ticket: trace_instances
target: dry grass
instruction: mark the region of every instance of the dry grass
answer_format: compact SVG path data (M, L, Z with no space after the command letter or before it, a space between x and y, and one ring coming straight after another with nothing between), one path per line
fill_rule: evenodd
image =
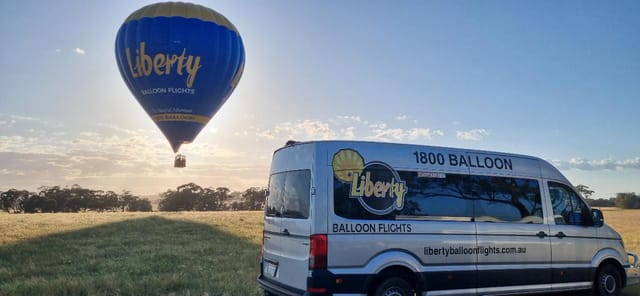
M255 280L258 273L262 227L262 212L182 212L178 213L90 213L68 214L22 214L18 215L0 214L0 295L259 295L259 290Z
M616 208L602 208L606 223L615 229L622 237L627 251L634 252L640 255L640 210L624 210ZM626 288L621 296L635 296L640 295L640 285Z
M161 213L148 213L13 214L0 213L0 295L46 295L50 294L73 295L150 295L258 295L259 291L255 278L258 273L262 228L262 212L195 212ZM623 236L627 250L640 253L640 210L603 209L605 221ZM625 289L623 296L640 295L640 286Z
M601 208L605 217L605 222L619 232L623 238L626 250L640 254L640 210L625 210L614 208Z

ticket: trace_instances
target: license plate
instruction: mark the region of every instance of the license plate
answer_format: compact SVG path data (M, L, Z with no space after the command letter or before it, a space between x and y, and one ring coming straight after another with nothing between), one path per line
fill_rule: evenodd
M275 277L277 270L277 264L272 263L268 261L264 261L263 266L263 274L269 275L271 277Z

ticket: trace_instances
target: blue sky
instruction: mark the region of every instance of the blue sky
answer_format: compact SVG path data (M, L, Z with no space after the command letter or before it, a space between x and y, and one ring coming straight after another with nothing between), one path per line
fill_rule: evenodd
M1 1L0 6L0 69L0 191L12 188L35 190L40 186L73 185L113 191L129 190L139 195L156 194L191 181L207 187L225 186L238 191L253 186L266 186L271 153L288 140L351 139L398 142L503 151L537 156L553 162L575 184L584 184L596 191L595 197L612 197L617 192L640 192L640 1L196 1L221 13L235 24L243 38L247 55L244 75L232 96L194 142L180 149L188 156L188 168L174 170L172 148L126 88L116 67L114 48L116 32L128 14L152 1Z

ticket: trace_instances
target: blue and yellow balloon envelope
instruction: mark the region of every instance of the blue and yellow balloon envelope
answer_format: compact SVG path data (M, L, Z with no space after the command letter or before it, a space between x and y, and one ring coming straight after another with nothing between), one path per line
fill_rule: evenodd
M154 121L168 140L174 152L177 153L182 143L191 143L203 128L226 101L236 86L243 72L245 56L242 40L235 26L223 16L211 9L196 4L167 2L149 5L134 12L127 18L118 31L115 47L117 63L121 74L130 90L147 113Z

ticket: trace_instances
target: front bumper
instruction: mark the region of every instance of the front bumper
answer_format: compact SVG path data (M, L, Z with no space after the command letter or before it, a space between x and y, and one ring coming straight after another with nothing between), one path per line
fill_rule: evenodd
M626 286L630 286L638 284L640 284L640 275L639 258L637 254L630 252L627 253L629 257L633 257L633 262L630 267L625 268L626 276L627 280L626 281Z

